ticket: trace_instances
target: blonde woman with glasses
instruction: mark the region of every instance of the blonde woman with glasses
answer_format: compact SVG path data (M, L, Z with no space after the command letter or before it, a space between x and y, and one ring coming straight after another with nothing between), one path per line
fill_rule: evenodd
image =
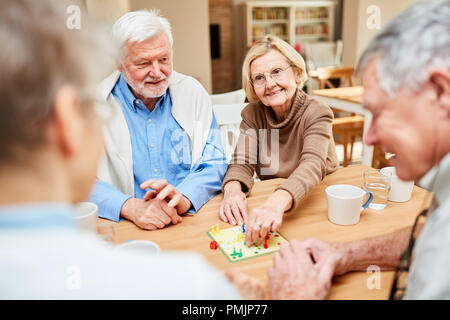
M259 41L249 50L243 64L243 87L250 102L242 112L241 133L237 146L222 185L224 197L220 210L220 219L233 225L246 223L246 245L260 242L270 230L276 231L280 229L284 214L291 211L298 206L312 188L316 185L328 174L336 170L338 164L332 132L333 113L329 107L311 98L301 90L307 78L304 61L300 54L286 42L272 35L268 35ZM254 183L253 176L255 172L261 180L276 178L287 178L261 205L248 212L246 197L250 192Z

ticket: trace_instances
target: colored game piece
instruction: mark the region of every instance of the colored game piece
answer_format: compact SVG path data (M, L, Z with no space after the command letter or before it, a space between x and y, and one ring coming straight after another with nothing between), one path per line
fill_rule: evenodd
M242 227L242 231L244 234L246 230L245 229L245 224L243 224Z
M218 246L218 245L216 241L211 241L210 244L210 249L216 250Z
M219 229L219 224L216 224L216 229L215 230L217 234L221 234L220 227Z
M268 234L270 233L266 234L265 238L266 240L270 238L270 234Z
M214 224L211 229L211 232L207 232L212 241L216 241L218 243L217 248L227 257L230 262L236 262L257 257L261 255L269 254L278 251L281 247L276 243L283 243L288 241L282 236L275 232L272 237L269 233L269 237L264 236L261 240L264 241L259 244L254 244L249 247L246 244L244 231L246 226L241 225L230 228L226 228L221 230L217 228L217 224ZM271 239L278 234L277 241Z

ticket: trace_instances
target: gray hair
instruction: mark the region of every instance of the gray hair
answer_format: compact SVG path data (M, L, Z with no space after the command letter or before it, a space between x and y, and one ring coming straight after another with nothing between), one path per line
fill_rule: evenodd
M115 22L112 28L112 34L115 41L121 50L121 58L123 59L126 54L126 46L127 42L141 42L159 35L163 32L167 35L171 46L173 46L173 38L169 21L165 18L161 16L159 10L154 9L152 10L142 10L129 12L124 15Z
M391 21L370 43L361 56L357 65L356 74L360 75L367 65L373 58L379 58L378 75L382 87L392 98L399 89L405 89L411 92L419 90L421 85L426 81L429 75L429 70L431 66L446 68L450 68L450 0L429 0L420 1L413 5Z
M8 163L25 164L31 152L45 144L45 128L53 114L53 104L56 93L63 85L72 85L79 93L81 112L87 113L94 110L91 102L95 99L95 90L98 83L114 65L113 49L107 52L106 48L110 47L111 39L107 37L106 31L84 19L81 29L69 30L66 23L68 15L65 11L68 6L67 1L0 0L0 67L0 165Z

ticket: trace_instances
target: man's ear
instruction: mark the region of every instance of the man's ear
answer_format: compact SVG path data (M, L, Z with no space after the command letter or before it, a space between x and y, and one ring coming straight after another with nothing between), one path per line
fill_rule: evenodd
M52 126L53 137L50 138L55 144L56 147L61 151L61 155L66 158L70 158L76 151L82 143L82 136L83 124L81 120L81 115L78 109L79 105L77 90L73 86L65 85L58 90L54 98Z
M430 75L429 79L436 93L436 98L440 106L442 111L445 113L447 118L450 119L450 70L443 68L434 68L430 70Z

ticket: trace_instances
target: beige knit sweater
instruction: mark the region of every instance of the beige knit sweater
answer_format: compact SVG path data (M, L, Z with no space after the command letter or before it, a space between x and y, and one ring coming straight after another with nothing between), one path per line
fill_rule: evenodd
M230 181L235 180L241 183L242 191L248 194L254 185L253 176L255 169L259 179L264 180L274 178L288 178L276 189L283 189L290 193L294 201L291 210L296 207L312 188L316 185L328 174L336 170L338 163L332 131L333 113L328 106L310 98L301 90L296 91L289 114L285 120L279 124L272 109L265 106L260 102L251 103L245 107L241 114L243 119L240 125L241 132L233 158L223 181L223 186Z

